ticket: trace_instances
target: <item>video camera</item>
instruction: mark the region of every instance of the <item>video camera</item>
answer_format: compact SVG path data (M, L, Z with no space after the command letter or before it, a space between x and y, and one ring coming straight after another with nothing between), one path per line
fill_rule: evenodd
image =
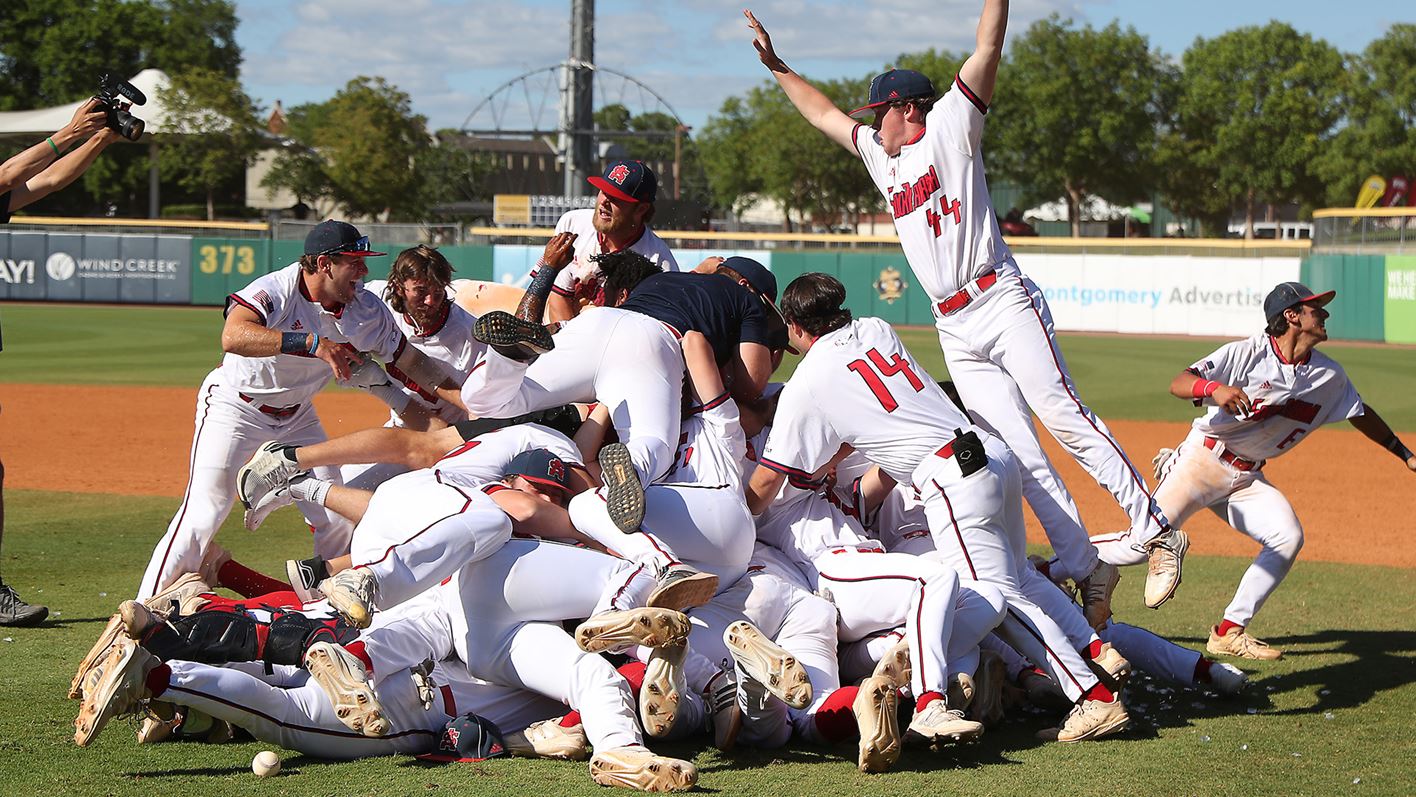
M147 99L143 92L127 81L117 79L106 73L99 78L99 91L95 98L105 110L107 115L107 126L131 141L138 141L144 130L145 122L127 111L133 104L144 105Z

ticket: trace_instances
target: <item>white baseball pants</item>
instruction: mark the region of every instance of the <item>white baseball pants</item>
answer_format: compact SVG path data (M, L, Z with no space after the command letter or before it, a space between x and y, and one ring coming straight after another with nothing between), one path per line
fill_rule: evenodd
M528 365L489 350L483 363L472 371L462 388L462 398L470 413L479 417L510 417L571 402L599 401L608 407L619 440L627 446L641 483L647 485L665 473L673 462L679 436L684 365L680 345L674 332L660 322L643 314L611 308L588 308L566 323L554 336L555 348Z

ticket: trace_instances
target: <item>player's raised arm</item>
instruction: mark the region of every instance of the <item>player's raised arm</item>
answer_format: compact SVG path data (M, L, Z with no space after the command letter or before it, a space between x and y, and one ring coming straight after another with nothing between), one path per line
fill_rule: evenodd
M1177 398L1192 401L1199 405L1206 399L1212 399L1215 404L1222 407L1233 415L1238 416L1252 411L1251 400L1242 389L1204 378L1188 369L1179 373L1172 381L1170 393Z
M1369 405L1363 404L1363 413L1350 418L1349 422L1367 437L1392 453L1404 462L1408 469L1416 472L1416 454L1406 447L1386 422Z
M834 105L828 97L787 66L775 52L769 34L749 9L743 11L755 36L754 45L763 64L768 68L793 104L805 119L829 138L850 152L856 154L853 135L857 122Z
M978 98L986 106L991 102L1004 41L1009 7L1008 0L985 0L976 35L976 49L960 68L959 78Z

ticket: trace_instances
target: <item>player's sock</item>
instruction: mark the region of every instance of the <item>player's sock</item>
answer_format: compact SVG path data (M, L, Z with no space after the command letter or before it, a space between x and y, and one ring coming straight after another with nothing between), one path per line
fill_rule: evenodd
M616 668L619 673L629 684L634 695L637 696L642 686L647 667L643 661L632 660Z
M933 691L926 691L917 698L916 703L915 712L917 713L921 711L931 702L935 700L941 700L945 697L940 693Z
M1215 662L1201 655L1196 664L1194 670L1193 679L1195 683L1211 683L1210 671L1211 665Z
M364 665L366 670L371 678L374 674L374 665L366 650L364 641L355 641L344 646L346 650L360 660Z
M1112 702L1116 699L1116 695L1102 683L1098 682L1096 685L1086 691L1082 696L1082 700L1096 700L1102 702Z
M153 699L160 697L170 684L171 672L170 666L164 663L156 666L147 674L145 686Z
M228 588L247 598L278 592L289 592L293 588L289 584L272 578L251 569L232 559L223 564L217 574L220 585ZM299 605L297 598L293 604L277 604L280 605Z
M826 743L838 743L854 737L858 734L858 727L852 708L859 687L849 686L840 688L832 692L812 716L816 730Z
M572 710L559 720L558 724L562 727L570 728L582 724L581 713L577 710Z
M290 486L290 494L294 499L308 502L323 506L332 484L331 482L312 477L292 480Z
M1217 636L1223 637L1232 629L1236 628L1241 630L1245 627L1228 619L1224 619L1216 628L1215 632Z

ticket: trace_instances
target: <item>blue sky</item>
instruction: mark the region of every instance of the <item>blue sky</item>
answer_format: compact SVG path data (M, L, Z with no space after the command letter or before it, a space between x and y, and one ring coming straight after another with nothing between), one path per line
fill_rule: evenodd
M356 75L380 75L409 94L432 128L472 126L524 127L539 119L541 127L554 125L556 110L552 73L540 72L469 117L502 84L560 61L568 54L570 0L503 0L497 3L436 0L306 0L297 4L267 0L236 0L245 87L263 106L325 100ZM691 127L700 127L727 97L744 92L768 79L752 48L739 4L712 0L598 0L596 11L596 63L648 86L652 93L607 72L599 79L597 106L618 99L636 110L661 110L656 94ZM900 53L932 48L971 50L981 0L762 0L750 6L771 32L780 54L798 71L812 78L860 77L878 71ZM1010 12L1010 37L1052 12L1098 28L1116 20L1148 37L1155 48L1177 57L1197 38L1209 38L1234 28L1280 19L1347 52L1358 52L1395 22L1416 22L1416 4L1403 0L1351 0L1338 4L1308 0L1187 0L1179 3L1151 0L1015 0Z

